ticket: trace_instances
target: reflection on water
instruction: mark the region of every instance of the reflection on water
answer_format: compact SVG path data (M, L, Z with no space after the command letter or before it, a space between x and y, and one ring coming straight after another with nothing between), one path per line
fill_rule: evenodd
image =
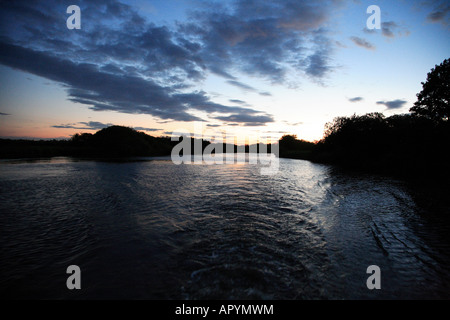
M280 159L278 172L271 176L260 175L261 163L251 163L204 165L174 165L168 158L150 159L136 159L127 162L77 161L65 157L43 161L4 161L0 163L0 253L1 267L0 288L2 296L14 298L63 298L230 299L368 299L449 298L450 277L449 222L418 203L417 194L402 182L384 177L346 173L331 167L298 160ZM66 267L72 264L80 266L82 274L82 290L74 292L66 288ZM367 290L368 265L378 265L381 270L381 290Z

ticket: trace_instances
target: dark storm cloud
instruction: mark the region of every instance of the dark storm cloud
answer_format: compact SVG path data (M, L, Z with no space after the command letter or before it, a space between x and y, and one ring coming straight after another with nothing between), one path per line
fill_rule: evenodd
M7 116L11 114L9 114L0 112L0 116Z
M381 105L385 105L387 108L388 109L398 109L403 107L407 102L407 101L396 99L398 100L386 101L377 101L376 103Z
M175 93L172 88L159 85L150 79L145 79L131 75L117 75L99 71L97 66L93 64L83 63L78 64L39 52L17 46L0 43L0 63L55 81L66 84L69 88L69 96L72 101L89 105L92 110L100 111L107 110L125 113L135 113L150 114L163 119L170 119L184 121L202 120L186 112L189 107L196 107L175 97ZM197 98L206 100L202 95Z
M186 94L186 90L213 73L226 79L229 84L266 96L272 95L239 81L233 72L240 72L276 83L287 83L289 69L316 79L324 78L332 69L330 55L333 48L323 27L340 1L332 0L310 1L288 0L273 2L246 0L238 0L226 5L208 6L194 12L189 21L178 23L176 28L156 25L145 20L136 9L116 1L76 1L82 12L82 29L74 31L66 29L67 3L58 1L0 2L0 63L8 66L62 83L66 86L71 101L87 105L94 111L108 110L124 113L149 114L164 120L191 121L204 121L191 112L197 110L206 112L210 118L216 118L218 113L223 113L225 117L232 115L239 120L250 116L249 121L235 121L248 124L272 122L272 117L257 110L226 106L215 103L201 90Z
M272 2L249 0L238 0L227 6L219 5L195 12L190 23L179 24L179 31L189 37L199 39L204 45L200 52L206 66L211 69L217 74L226 74L225 78L236 80L227 76L235 68L248 74L264 78L275 83L283 83L287 80L289 67L313 77L324 77L331 69L329 55L332 49L331 43L321 43L321 50L315 48L317 41L316 37L319 32L325 39L326 31L321 28L341 1L309 1L289 0Z
M101 111L106 110L127 113L134 113L149 114L164 119L169 119L183 121L202 121L202 119L187 113L193 109L209 112L226 113L256 114L260 111L246 108L226 106L211 102L205 92L179 93L171 87L164 87L149 79L127 75L119 75L101 72L95 64L77 64L28 49L16 46L0 43L0 63L44 77L68 85L69 100L88 105L92 110Z

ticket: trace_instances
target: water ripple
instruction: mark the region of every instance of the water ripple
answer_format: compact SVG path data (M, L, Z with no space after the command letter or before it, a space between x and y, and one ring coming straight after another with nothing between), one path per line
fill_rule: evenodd
M175 165L166 160L116 163L59 159L52 162L1 162L0 167L0 258L2 262L0 282L1 294L16 298L72 298L65 286L65 268L72 264L80 265L83 275L83 291L74 297L83 298L212 299L284 299L449 298L450 276L449 223L441 220L415 201L418 196L401 182L384 177L346 173L333 168L304 161L281 159L279 172L273 176L261 176L258 165L248 164L224 165ZM382 271L383 288L379 293L366 289L366 267L373 264L379 265Z

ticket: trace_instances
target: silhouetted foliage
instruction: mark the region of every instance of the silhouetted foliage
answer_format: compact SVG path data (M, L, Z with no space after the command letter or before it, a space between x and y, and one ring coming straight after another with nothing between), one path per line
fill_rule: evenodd
M92 140L92 137L93 135L89 133L80 133L82 134L77 133L70 139L73 144L76 144L81 145L85 143L87 143Z
M314 143L302 140L298 140L296 135L283 135L279 141L279 147L280 157L294 158L299 159L310 159L313 150L314 150L315 145Z
M0 158L43 158L55 156L70 156L72 153L72 148L70 144L67 140L40 140L40 141L20 139L21 140L4 139L0 139Z
M411 114L424 116L437 121L448 120L450 115L450 59L445 59L440 65L436 65L427 75L427 81L421 83L423 88L421 92L416 95L418 99L410 110Z
M153 154L154 149L146 137L146 133L141 133L131 128L120 126L110 126L112 127L105 128L95 133L92 137L85 142L90 146L94 147L99 156L117 157L130 156L145 156Z
M68 140L59 140L45 141L0 139L0 158L38 158L60 156L107 158L135 157L146 156L166 156L171 155L173 147L182 141L185 137L179 137L179 139L174 141L169 137L154 137L138 131L132 128L121 126L112 126L99 130L95 134L85 133L78 133L74 135ZM211 142L201 139L189 137L191 146L190 154L198 153L200 149L202 153ZM230 144L223 144L223 152L249 152L249 146L247 145L240 148L236 145ZM270 144L261 149L259 145L252 145L252 150L258 150L258 152L271 152L271 146ZM183 149L181 153L185 152L189 151Z
M385 137L381 136L385 133L385 129L386 123L384 115L380 113L368 113L368 114L361 116L354 115L350 117L339 117L334 119L334 121L325 125L325 131L324 136L327 143L329 145L339 144L340 147L353 147L357 146L361 149L366 149L370 144L370 150L377 146L378 142Z
M313 159L317 161L335 163L352 168L368 170L375 172L387 172L407 177L448 176L447 169L450 158L447 151L450 144L450 127L448 121L437 122L433 119L406 114L392 116L387 118L379 113L370 113L362 116L338 117L332 122L327 124L324 137L316 146L313 153Z
M86 133L76 134L69 140L59 140L45 141L0 139L0 158L33 158L59 156L97 157L105 158L143 156L161 156L170 155L172 148L178 142L172 141L170 137L153 137L128 127L118 126L112 126L102 129L94 134Z

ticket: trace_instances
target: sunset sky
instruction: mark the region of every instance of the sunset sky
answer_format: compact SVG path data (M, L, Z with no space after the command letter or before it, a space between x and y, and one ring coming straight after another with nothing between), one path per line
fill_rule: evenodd
M181 129L193 131L195 124L206 130L205 137L225 132L254 140L271 136L277 139L287 132L311 141L322 138L324 124L336 117L380 111L387 116L407 112L413 104L429 70L450 56L450 1L359 1L353 0L305 1L297 0L275 1L242 0L217 2L196 0L72 1L0 1L0 137L67 138L78 132L93 132L112 124L129 126L155 136L168 135ZM366 11L369 5L378 5L381 10L381 29L367 30L366 22L370 15ZM78 5L81 10L81 29L67 29L68 5Z

